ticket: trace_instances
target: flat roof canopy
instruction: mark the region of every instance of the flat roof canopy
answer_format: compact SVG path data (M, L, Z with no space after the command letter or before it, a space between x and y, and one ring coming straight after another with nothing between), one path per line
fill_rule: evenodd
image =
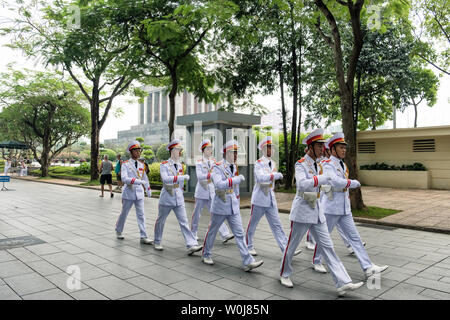
M193 126L195 121L201 121L205 125L213 124L218 123L226 123L232 125L244 126L248 126L259 125L261 122L261 116L250 115L246 114L237 113L221 111L212 111L210 112L180 116L177 117L177 125Z

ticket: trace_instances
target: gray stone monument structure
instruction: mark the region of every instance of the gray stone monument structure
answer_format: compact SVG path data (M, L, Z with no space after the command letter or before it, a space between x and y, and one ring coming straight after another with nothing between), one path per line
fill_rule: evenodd
M214 150L214 158L218 161L223 160L223 145L229 140L234 139L238 141L239 146L237 162L239 173L244 175L246 179L240 186L240 192L241 196L249 196L252 191L254 183L254 164L257 158L257 149L256 138L252 131L252 126L261 124L261 116L259 116L220 111L214 111L210 112L181 116L177 116L177 125L182 125L186 126L186 131L185 152L183 159L186 163L186 173L191 176L187 184L185 196L189 197L193 196L197 182L195 167L196 162L202 155L198 148L202 140L208 138L211 140Z

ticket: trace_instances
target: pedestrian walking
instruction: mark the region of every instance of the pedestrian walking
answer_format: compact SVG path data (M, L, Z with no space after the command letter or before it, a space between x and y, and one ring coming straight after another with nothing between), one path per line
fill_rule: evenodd
M100 175L101 173L100 179L101 189L101 193L100 197L104 197L104 187L105 183L108 184L110 192L110 197L113 199L114 195L112 191L112 162L108 160L108 156L106 153L100 167Z

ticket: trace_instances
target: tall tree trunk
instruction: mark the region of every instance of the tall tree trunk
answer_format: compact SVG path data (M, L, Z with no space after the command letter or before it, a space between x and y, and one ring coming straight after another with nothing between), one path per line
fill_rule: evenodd
M92 91L91 112L91 160L90 162L91 166L90 171L91 181L97 180L99 177L99 170L98 166L99 156L99 109L100 106L99 101L99 94L100 96L98 85L98 80L94 84Z
M169 93L169 107L170 111L168 127L169 127L169 138L168 142L170 142L173 138L174 140L174 132L175 112L175 101L177 90L178 83L177 79L176 70L171 70L170 73L171 73L172 87Z
M354 131L353 133L354 139L356 142L356 138L358 121L360 106L361 86L361 74L359 71L357 74L357 85L356 100L354 114Z
M284 75L282 67L283 67L282 50L280 38L279 34L278 43L278 69L280 85L281 96L282 118L283 131L284 143L285 156L286 166L286 171L285 188L288 189L291 184L292 178L292 174L289 169L291 165L289 160L288 153L288 143L287 124L286 120L287 116L284 94Z
M48 146L48 142L46 145L45 142L45 138L44 141L42 152L40 159L41 171L41 177L47 177L49 172L49 155L50 151Z
M417 119L418 115L417 106L418 104L415 103L414 99L412 100L413 102L415 113L414 124L414 128L418 127L417 126Z
M300 27L299 51L299 64L298 69L299 75L298 96L298 124L297 137L297 141L296 150L298 155L301 141L301 126L302 120L301 122L302 112L302 101L303 103L302 96L302 49L303 29L304 28Z
M320 24L316 24L320 33L333 50L333 53L335 65L336 77L339 87L341 104L342 124L343 131L349 146L348 152L346 154L346 163L349 169L350 175L350 179L358 179L358 173L356 143L355 127L353 97L356 68L363 44L363 38L360 17L361 11L364 4L364 0L348 1L346 3L350 15L353 35L353 45L347 68L347 75L345 75L344 68L344 62L339 29L335 18L323 0L314 0L317 7L323 14L328 22L332 34L331 38L326 36L320 28ZM350 196L352 208L361 210L366 208L362 198L361 188L350 190Z
M286 170L290 172L290 179L286 182L288 183L287 188L290 189L292 188L294 167L296 151L297 116L298 100L298 76L297 61L296 42L291 38L291 53L293 77L293 89L292 87L293 95L293 110L291 132L291 139L290 144L289 157L290 167ZM293 15L293 7L292 3L288 3L290 4L291 28L291 34L294 39L295 33Z

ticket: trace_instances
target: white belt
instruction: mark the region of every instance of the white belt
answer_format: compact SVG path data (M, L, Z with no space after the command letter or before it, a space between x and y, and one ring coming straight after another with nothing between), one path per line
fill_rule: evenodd
M223 201L226 202L226 194L232 194L234 193L234 189L220 189L222 190L216 189L215 192L218 197Z
M176 184L167 184L163 183L163 187L172 197L174 194L174 189L179 188L179 184L178 183Z
M313 209L316 207L317 199L321 198L320 197L320 192L303 192L297 191L297 195L307 201L311 208Z

